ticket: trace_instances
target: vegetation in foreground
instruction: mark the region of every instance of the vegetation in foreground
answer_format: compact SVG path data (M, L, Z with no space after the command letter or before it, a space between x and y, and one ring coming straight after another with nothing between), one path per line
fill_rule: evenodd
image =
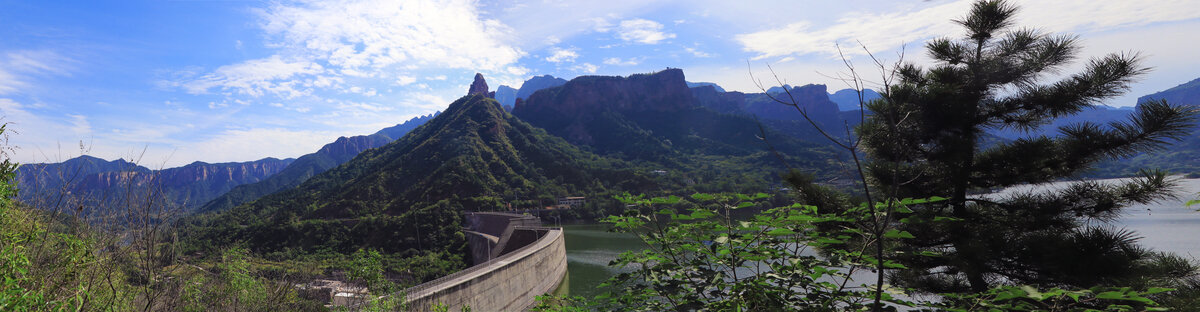
M1039 84L1039 78L1071 61L1078 50L1074 37L1049 35L1031 29L1012 29L1017 8L1006 1L978 1L968 16L957 22L966 29L966 38L932 40L926 47L936 64L928 68L903 63L891 69L877 63L884 74L883 98L863 104L873 114L854 130L858 138L828 138L852 154L861 179L861 191L852 197L813 184L811 178L793 172L789 178L802 203L766 211L748 220L733 219L731 210L750 206L762 196L696 196L716 202L700 208L677 209L678 198L625 199L647 208L609 219L615 230L636 233L651 249L624 254L611 264L633 271L616 275L608 284L610 293L593 298L542 298L543 310L569 310L581 307L626 310L793 310L797 311L894 310L898 307L958 311L1134 311L1194 308L1197 267L1179 256L1154 252L1137 246L1135 235L1095 224L1116 219L1124 206L1169 198L1175 184L1162 172L1151 172L1115 185L1086 182L1073 183L1064 189L996 196L974 195L1014 185L1047 183L1075 176L1100 162L1158 150L1188 134L1195 119L1195 110L1158 101L1144 102L1128 121L1101 125L1085 123L1061 127L1062 137L1035 136L997 144L984 144L986 128L1032 129L1056 117L1071 115L1125 91L1131 80L1144 72L1136 56L1116 54L1092 60L1083 72L1051 84ZM855 271L872 270L873 282L852 279ZM805 119L812 121L798 103L783 96L779 102L796 108ZM938 294L933 302L912 302L913 295ZM852 83L862 84L852 64Z

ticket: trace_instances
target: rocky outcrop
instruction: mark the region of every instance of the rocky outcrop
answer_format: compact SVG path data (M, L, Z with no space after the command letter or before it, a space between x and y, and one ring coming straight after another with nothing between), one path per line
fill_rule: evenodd
M488 86L482 74L481 73L477 73L474 78L473 82L470 86L469 90L467 94L470 95L479 95L488 96L489 90Z

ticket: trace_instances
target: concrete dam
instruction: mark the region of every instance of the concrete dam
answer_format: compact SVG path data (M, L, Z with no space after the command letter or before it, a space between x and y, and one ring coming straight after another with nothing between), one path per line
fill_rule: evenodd
M553 292L563 280L567 272L567 259L562 228L542 227L539 219L532 216L506 213L476 212L467 214L465 231L475 265L459 272L425 283L404 290L409 311L432 311L435 305L447 306L450 311L461 311L467 306L473 311L522 311L535 305L536 296Z

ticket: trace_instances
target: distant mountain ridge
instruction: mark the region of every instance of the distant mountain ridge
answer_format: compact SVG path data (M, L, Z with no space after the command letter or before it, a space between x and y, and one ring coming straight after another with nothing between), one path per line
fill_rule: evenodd
M862 109L860 102L859 92L853 89L843 89L829 95L829 99L837 104L838 108L842 111L850 111ZM861 103L863 104L882 98L882 95L871 89L863 89L861 92Z
M398 125L382 129L374 134L349 137L340 137L334 142L327 144L316 152L299 157L290 165L276 174L256 183L241 185L205 203L196 212L224 211L241 204L249 202L284 189L295 187L313 176L319 174L344 163L366 150L382 146L392 142L436 117L439 113L433 114L415 117Z
M65 186L66 190L77 196L90 197L104 197L129 187L140 187L155 186L161 188L170 203L187 208L198 206L242 184L258 182L282 170L295 160L268 158L247 162L214 163L196 162L180 167L154 170L121 159L110 161L85 155L59 163L25 164L18 168L18 177L22 190L19 197L27 202L39 199L34 196L55 196Z
M1140 104L1152 100L1165 100L1169 103L1173 104L1190 105L1200 105L1200 78L1198 78L1179 85L1162 91L1140 97L1137 99L1137 103Z

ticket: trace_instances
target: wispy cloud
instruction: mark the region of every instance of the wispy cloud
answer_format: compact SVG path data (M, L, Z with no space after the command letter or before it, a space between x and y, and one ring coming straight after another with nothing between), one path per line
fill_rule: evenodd
M668 33L663 31L664 26L657 22L644 19L633 19L621 21L616 30L618 39L628 42L635 42L645 44L656 44L663 40L677 37L672 33Z
M330 1L301 0L276 2L258 11L270 56L222 66L210 71L198 70L184 71L164 85L178 87L192 94L220 93L229 96L261 97L267 95L288 99L309 96L320 97L328 92L349 93L373 96L377 93L370 89L350 90L355 86L367 83L366 79L385 85L407 86L415 82L414 76L396 73L405 71L420 72L422 68L457 69L505 74L521 70L514 65L525 53L508 44L512 30L497 20L482 18L473 0L438 0L382 1L354 0Z
M286 60L277 54L263 59L248 60L237 64L222 66L212 72L193 79L174 83L192 94L201 94L208 93L210 89L233 92L254 97L259 97L265 94L271 94L289 99L308 94L312 87L324 87L333 86L342 80L338 77L316 77L326 72L324 67L311 61L299 60ZM294 79L298 77L306 77L303 79Z
M578 49L570 48L566 49L554 47L550 49L549 48L550 56L545 58L546 61L555 63L572 62L579 56L577 52Z
M969 10L971 1L956 1L949 3L934 5L915 5L906 9L883 13L873 12L853 12L845 14L832 25L822 27L808 22L797 22L781 27L756 32L737 35L736 39L745 50L756 54L756 59L814 54L837 55L835 44L858 46L859 42L874 50L888 50L897 48L904 44L918 44L934 37L961 34L961 28L953 23L952 19L959 18ZM1145 1L1109 1L1102 4L1084 0L1062 0L1058 1L1019 1L1018 25L1037 25L1040 29L1057 32L1096 32L1119 28L1200 18L1200 10L1196 9L1194 1L1183 0ZM850 54L862 54L861 49L844 49Z
M620 58L614 57L609 58L605 58L603 63L607 65L624 66L634 66L639 64L638 60L634 58L626 59L628 60L623 60Z
M16 93L22 89L30 86L31 79L41 76L68 76L75 62L73 59L63 56L53 51L45 50L18 50L0 54L0 95L8 95Z
M580 64L575 66L572 68L576 71L585 73L589 74L593 74L596 73L599 68L596 65L588 63L582 63Z

